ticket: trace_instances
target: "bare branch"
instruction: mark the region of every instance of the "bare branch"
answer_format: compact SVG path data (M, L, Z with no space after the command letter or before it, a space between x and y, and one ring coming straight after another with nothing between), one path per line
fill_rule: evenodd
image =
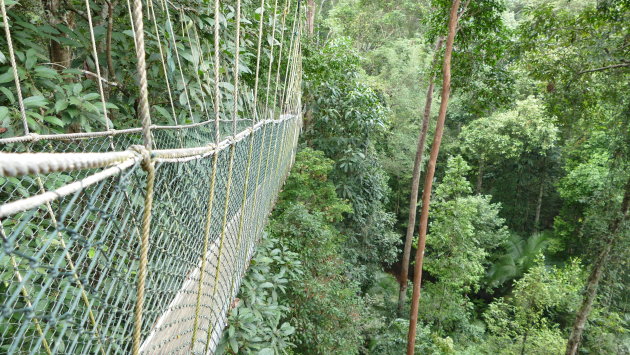
M584 70L577 73L579 75L587 73L596 72L612 69L624 67L630 67L630 62L625 62L617 64L616 64L588 70Z
M97 74L86 70L74 68L72 68L79 71L83 74L87 76L93 77L98 79L99 77ZM100 77L100 79L104 84L115 87L119 87L120 85L116 82L112 82L102 77ZM57 63L43 63L44 65L48 65L56 67L63 69L68 69L67 67Z

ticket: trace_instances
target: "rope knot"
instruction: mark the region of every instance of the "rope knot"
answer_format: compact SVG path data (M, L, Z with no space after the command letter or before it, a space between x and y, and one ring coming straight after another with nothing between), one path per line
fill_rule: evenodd
M151 154L150 152L145 146L141 145L132 145L131 147L130 145L130 150L134 151L140 155L141 155L143 159L142 162L142 167L145 171L149 171L153 169L152 164Z

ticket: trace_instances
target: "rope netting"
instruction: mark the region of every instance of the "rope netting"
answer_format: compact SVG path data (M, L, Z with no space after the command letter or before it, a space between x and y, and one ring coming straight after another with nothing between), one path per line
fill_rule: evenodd
M289 0L176 1L148 0L71 3L83 5L73 29L49 26L38 32L21 5L9 0L0 0L5 35L0 44L0 72L0 91L0 123L3 130L0 139L0 354L213 353L220 338L232 303L270 211L293 160L301 123L301 13L299 3ZM75 59L65 63L48 63L31 48L56 41L55 35L65 38L62 43L71 47ZM112 72L111 46L130 51L116 61L117 71ZM69 45L84 20L83 45ZM59 91L68 86L80 100L72 100ZM125 25L124 35L112 35L111 27ZM54 72L59 81L39 79ZM63 126L56 119L72 119Z

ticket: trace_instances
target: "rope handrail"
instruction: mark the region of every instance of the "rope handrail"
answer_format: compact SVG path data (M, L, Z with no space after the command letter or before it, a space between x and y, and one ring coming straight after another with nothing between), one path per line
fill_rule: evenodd
M93 153L8 153L0 152L0 176L12 177L33 174L44 174L54 172L64 172L107 167L131 159L137 158L138 153L131 149L125 151ZM277 124L298 117L294 115L285 115L277 120L264 120L257 123L252 128L248 128L235 135L223 140L218 144L211 143L206 146L186 148L151 150L151 156L158 162L168 162L174 159L191 158L202 158L221 151L246 138L267 124Z
M0 139L0 144L5 144L31 142L42 140L67 140L114 136L124 134L141 133L143 129L142 127L135 127L137 128L119 129L110 129L106 131L86 132L60 134L44 134L30 133L25 135ZM206 120L206 121L188 124L178 125L154 125L149 126L149 130L178 130L198 127L207 125L214 122L214 120ZM252 121L252 119L238 119L236 121ZM222 122L231 122L234 120L219 120Z

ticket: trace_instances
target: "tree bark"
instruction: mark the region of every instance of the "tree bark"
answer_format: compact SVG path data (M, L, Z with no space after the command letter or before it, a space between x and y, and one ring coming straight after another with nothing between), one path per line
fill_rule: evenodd
M525 355L526 346L528 334L528 331L526 330L523 336L522 341L521 351L520 353L521 355Z
M403 256L401 268L399 294L397 310L398 316L402 317L404 305L406 301L406 294L407 290L409 262L412 242L416 219L420 176L420 169L422 164L426 138L428 130L434 90L434 81L433 66L432 64L428 88L427 90L421 130L418 139L417 149L414 162L412 177L411 192L409 202L409 214L405 240ZM437 61L439 50L443 44L443 39L441 36L436 42L433 62Z
M458 20L458 12L460 4L460 0L453 0L450 11L448 27L448 33L443 64L443 82L441 96L441 100L434 138L431 149L422 197L422 206L419 229L419 241L415 259L413 293L407 347L407 355L413 355L415 350L415 343L420 293L422 272L423 257L425 249L429 209L433 180L444 127L450 92L451 70L451 58Z
M308 0L307 3L307 22L308 34L313 36L314 32L315 10L316 5L314 0Z
M73 27L71 23L72 21L72 13L66 11L61 8L62 0L43 0L43 4L46 11L48 21L51 26L56 28L59 24L64 24L71 28ZM58 64L55 68L61 71L65 68L69 68L71 63L71 52L69 47L63 45L58 41L51 39L49 43L49 58L51 63ZM60 31L59 37L65 37L66 35Z
M544 190L544 185L545 181L543 176L543 178L541 178L538 196L535 214L534 227L535 231L537 232L541 229L540 226L540 217L542 204L543 200Z
M476 181L476 186L475 190L477 194L480 194L481 192L483 182L484 166L484 160L480 158L478 169Z
M607 262L613 245L616 240L622 225L628 217L628 209L630 202L630 178L626 183L625 190L620 212L617 217L612 220L609 227L610 234L603 248L598 257L588 278L585 292L583 297L583 301L577 313L570 336L567 343L566 351L566 355L575 355L579 347L582 337L586 322L597 294L598 285Z
M112 55L112 44L113 22L113 10L117 3L117 1L107 1L107 25L106 42L106 46L107 72L107 78L112 81L116 81L115 72Z

